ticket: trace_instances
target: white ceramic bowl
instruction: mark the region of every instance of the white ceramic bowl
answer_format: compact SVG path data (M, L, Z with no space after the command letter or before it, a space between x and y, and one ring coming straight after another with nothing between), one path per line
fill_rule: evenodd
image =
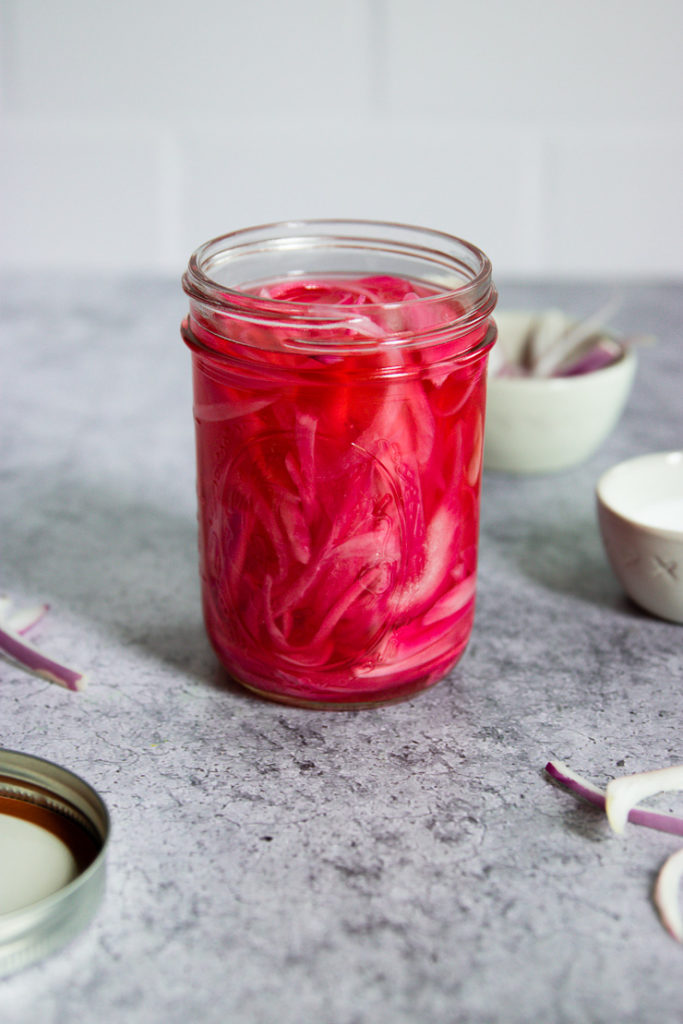
M492 364L489 371L485 435L484 464L486 469L519 473L530 473L556 471L578 464L593 454L608 436L618 421L631 390L637 360L631 350L625 349L622 357L610 365L596 371L575 376L543 378L496 376ZM496 316L499 337L492 355L495 360L498 345L504 357L514 363L538 313L504 312ZM549 316L563 316L554 311Z
M641 456L623 462L610 469L600 479L596 488L599 525L608 558L617 577L628 594L637 604L659 617L683 624L683 450Z

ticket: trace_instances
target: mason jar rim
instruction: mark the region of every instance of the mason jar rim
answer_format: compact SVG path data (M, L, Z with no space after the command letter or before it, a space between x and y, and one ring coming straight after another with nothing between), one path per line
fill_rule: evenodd
M345 248L369 251L370 246L376 250L410 257L461 275L463 280L453 288L434 283L436 293L397 301L364 303L365 308L389 309L410 304L427 304L455 299L466 301L469 315L483 306L490 310L495 304L491 264L484 252L475 245L457 236L435 229L383 220L337 218L333 219L304 219L273 222L235 230L215 237L197 247L191 255L183 280L183 288L191 298L223 308L239 303L248 295L250 302L263 303L273 315L278 312L310 321L339 319L350 307L316 302L314 313L308 302L261 297L245 291L244 285L236 287L222 283L211 276L210 270L234 262L256 251L313 250L343 244ZM310 278L312 271L309 267L302 275Z

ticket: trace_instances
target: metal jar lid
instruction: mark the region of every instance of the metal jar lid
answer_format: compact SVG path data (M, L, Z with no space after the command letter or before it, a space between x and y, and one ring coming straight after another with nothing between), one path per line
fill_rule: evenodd
M65 768L33 756L0 748L0 978L23 968L61 947L85 927L93 917L104 893L106 848L110 829L109 813L101 797L82 779Z

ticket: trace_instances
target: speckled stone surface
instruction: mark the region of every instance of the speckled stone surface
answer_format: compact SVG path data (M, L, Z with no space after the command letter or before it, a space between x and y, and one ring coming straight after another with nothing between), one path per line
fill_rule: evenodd
M10 277L2 281L2 340L0 372L1 588L20 602L50 601L51 612L34 634L36 644L91 673L89 690L75 696L0 662L0 736L4 746L47 757L83 775L106 798L113 820L106 899L91 927L60 953L0 983L2 1024L105 1020L250 1024L487 1024L491 1022L681 1022L683 951L662 929L650 898L656 870L678 840L631 826L624 840L611 835L602 816L546 780L542 767L551 756L564 760L600 785L613 775L683 761L683 627L652 619L625 600L602 554L592 492L599 473L621 458L683 444L683 284L624 284L618 327L657 334L659 345L642 353L633 397L615 433L590 462L557 475L532 478L485 476L477 620L468 652L447 680L414 701L350 714L308 711L257 701L225 680L204 637L198 599L189 357L177 333L185 302L177 281ZM580 315L594 310L613 290L609 284L502 284L501 307L556 305ZM674 795L658 805L683 811Z

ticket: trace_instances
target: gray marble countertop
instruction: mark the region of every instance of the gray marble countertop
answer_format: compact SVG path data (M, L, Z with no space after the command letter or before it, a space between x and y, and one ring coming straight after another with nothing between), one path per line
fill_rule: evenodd
M683 283L619 283L624 302L613 322L623 330L654 333L660 342L641 354L635 389L620 425L598 454L578 468L545 477L484 477L478 607L473 639L462 661L446 680L411 702L346 714L301 710L256 700L226 681L204 637L198 597L189 355L178 337L185 301L177 281L8 275L2 279L0 372L1 588L19 602L50 601L51 612L34 634L36 644L91 673L90 687L76 696L0 662L0 730L2 745L52 759L84 776L108 802L113 821L106 897L92 925L59 954L0 983L3 1024L106 1020L256 1024L444 1024L502 1022L680 1022L683 950L662 930L650 897L657 868L679 840L632 826L624 839L612 835L601 815L549 782L542 768L550 757L560 758L593 780L683 761L683 628L647 616L626 600L606 563L596 526L593 489L600 472L625 457L682 445ZM500 308L557 305L580 316L600 306L614 283L502 282Z

